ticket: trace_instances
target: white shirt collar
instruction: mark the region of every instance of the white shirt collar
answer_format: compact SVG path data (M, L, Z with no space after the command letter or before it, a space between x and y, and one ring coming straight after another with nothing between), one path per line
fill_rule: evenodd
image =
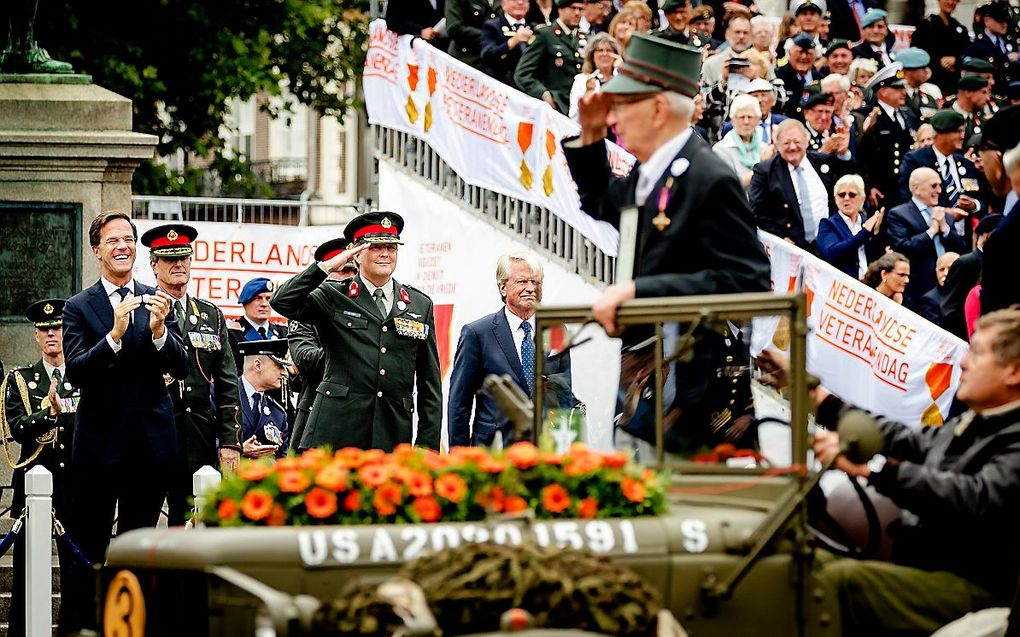
M373 295L376 289L382 289L385 297L389 300L393 300L393 293L394 283L392 278L382 285L378 287L362 276L362 280L370 297Z
M797 168L802 167L804 168L806 173L814 173L816 172L807 155L805 154L804 158L800 162L799 166L795 166L791 163L787 162L787 165L791 175Z
M886 114L888 116L896 122L896 115L897 109L885 103L880 100L876 100L878 104Z
M862 217L860 212L858 213L856 222L852 222L850 217L842 212L843 211L837 209L838 214L840 215L847 226L854 234L862 227Z
M636 192L636 200L643 204L654 185L668 168L673 159L684 147L693 133L693 127L689 126L655 150L648 161L639 165L639 185L643 182L647 185L645 193Z
M121 287L112 283L103 277L99 280L101 281L108 297L112 297L115 292ZM128 288L132 296L134 293L134 283L132 278L123 286Z
M513 332L519 331L521 329L521 325L524 320L510 311L509 307L504 304L504 312L511 330ZM534 334L535 326L536 324L534 315L527 320L532 329L530 333Z
M47 375L50 378L52 378L53 370L58 369L60 370L61 376L63 379L66 375L66 365L62 365L58 368L53 366L44 359L43 358L42 362Z
M268 333L271 325L271 321L267 320L261 323L256 322L246 315L243 315L243 319L256 330L261 327L266 329L268 335Z
M241 378L249 408L251 408L254 395L258 392L245 376L242 375Z

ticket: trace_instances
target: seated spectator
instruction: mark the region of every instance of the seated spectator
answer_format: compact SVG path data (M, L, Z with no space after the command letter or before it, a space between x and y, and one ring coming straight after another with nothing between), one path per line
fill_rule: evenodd
M880 9L869 9L861 20L862 41L853 47L852 51L855 58L866 58L873 59L877 64L879 68L892 64L890 34L888 27L887 13Z
M715 53L724 42L712 38L711 34L715 27L715 19L714 12L711 6L703 4L693 9L690 24L690 28L704 43L706 53L711 54Z
M910 262L904 255L897 252L890 252L883 255L869 265L868 269L863 278L862 282L898 304L904 304L906 297L906 288L910 279Z
M735 97L731 104L729 114L733 127L713 148L714 152L726 161L738 176L745 189L750 185L753 168L758 162L770 159L775 151L774 147L762 141L759 131L761 120L761 112L758 100L751 95L743 94Z
M931 147L934 143L936 132L932 125L928 123L923 123L917 130L914 136L915 143L910 147L914 150Z
M835 100L832 94L818 92L817 84L815 90L809 93L807 97L801 103L801 114L809 135L809 150L828 153L833 151L833 144L837 142L839 138L831 137L835 141L830 142L830 133L835 132L835 126L833 121L834 105Z
M980 221L974 231L976 241L974 250L962 256L951 265L947 272L941 295L941 314L943 318L942 327L962 339L968 340L965 318L965 304L968 293L981 281L984 257L984 246L992 232L996 230L1004 216L999 214L989 214Z
M937 325L942 325L943 319L941 308L942 297L947 273L953 263L959 259L960 255L955 252L946 252L936 261L936 285L927 293L917 301L916 312L924 318Z
M719 52L708 57L703 63L701 81L704 86L713 86L718 83L722 76L724 68L729 60L736 55L751 49L751 41L750 20L740 17L735 17L730 22L726 30L725 48ZM760 77L766 77L767 74L761 74Z
M502 0L502 15L484 23L481 29L481 57L483 68L487 74L510 86L517 88L513 78L517 64L526 45L534 35L532 29L528 27L525 18L529 4L528 0Z
M576 120L578 112L577 106L579 99L589 91L598 91L601 85L615 74L616 65L621 58L622 52L618 43L606 33L599 33L588 39L584 52L581 73L574 77L574 81L570 94L569 116Z
M788 62L776 71L776 77L784 82L787 93L787 103L786 114L791 117L797 117L797 112L806 84L819 79L820 73L814 67L816 56L815 42L810 35L802 33L793 39L793 44L787 57Z
M750 19L752 47L772 66L776 60L775 53L771 45L772 41L772 24L767 16L759 15L755 15Z
M935 170L923 166L912 172L909 179L911 199L905 203L891 209L886 220L887 232L892 249L905 255L910 261L913 273L907 288L907 296L914 300L920 299L935 286L935 265L938 258L950 251L960 253L965 251L965 245L953 227L951 218L962 211L937 205L941 191L941 179Z
M856 58L851 64L847 76L853 86L864 89L878 70L878 65L874 60L866 58Z
M624 10L628 11L634 15L636 22L636 31L643 34L650 34L653 18L651 9L644 0L628 0L624 5Z
M656 36L677 43L697 48L701 48L708 44L696 33L691 30L689 24L692 13L692 6L693 0L663 0L660 6L668 24L661 30L655 33Z
M604 32L608 26L607 22L611 3L607 0L586 0L579 25L579 32L586 34L590 37L597 33Z
M632 12L626 11L620 11L611 21L608 30L608 34L618 43L620 50L625 50L631 35L637 27L637 21L636 17Z
M839 178L834 187L837 214L822 219L819 224L817 243L819 256L827 262L853 278L860 280L867 271L869 263L882 255L885 249L881 225L885 214L884 207L869 217L864 212L865 190L863 178L856 174L849 174Z
M760 162L755 166L749 190L751 209L758 227L809 251L814 252L819 222L835 208L832 197L834 183L851 168L852 163L844 145L842 155L838 156L808 151L808 132L802 123L789 118L776 127L775 140L777 154L767 161Z

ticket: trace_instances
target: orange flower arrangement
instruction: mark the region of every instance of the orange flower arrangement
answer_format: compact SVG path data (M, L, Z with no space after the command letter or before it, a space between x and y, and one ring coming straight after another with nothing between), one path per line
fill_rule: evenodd
M390 455L378 450L342 449L333 453L325 449L315 449L288 458L242 461L236 473L224 476L218 490L210 496L202 517L207 524L225 526L457 522L482 520L491 514L519 514L531 508L537 518L604 518L659 514L665 510L665 479L656 472L634 465L626 452L599 453L579 444L562 455L526 442L519 442L497 453L481 448L455 448L447 455L400 444Z

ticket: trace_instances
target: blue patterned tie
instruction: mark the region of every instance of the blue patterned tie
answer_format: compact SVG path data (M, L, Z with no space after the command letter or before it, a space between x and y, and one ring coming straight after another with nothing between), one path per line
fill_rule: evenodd
M524 369L526 381L528 385L528 393L531 394L533 390L535 361L535 344L532 338L532 329L530 323L526 320L521 323L521 328L524 332L525 336L522 345L521 351L522 365Z
M940 165L940 171L942 179L942 190L946 195L949 207L955 207L960 195L952 176L949 164L951 159L947 157Z

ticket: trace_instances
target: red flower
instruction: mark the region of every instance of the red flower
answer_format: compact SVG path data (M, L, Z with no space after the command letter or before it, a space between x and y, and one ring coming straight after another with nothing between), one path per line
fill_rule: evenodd
M299 466L306 469L316 469L329 459L329 455L323 449L317 448L310 448L303 452L298 458Z
M456 504L462 501L467 491L467 486L463 479L458 475L451 473L447 473L435 480L434 486L434 490L436 494Z
M264 463L250 460L244 460L239 463L236 473L237 476L249 482L257 482L267 477L272 471L272 467Z
M349 512L353 512L357 510L361 507L361 495L360 491L351 491L345 498L343 504L344 509Z
M395 447L391 455L399 462L409 459L415 455L415 449L409 443L401 443Z
M383 516L390 516L396 514L396 505L401 502L402 496L401 489L397 484L389 483L381 486L376 490L373 499L373 505L377 513Z
M509 447L506 453L506 457L513 465L519 469L526 469L534 466L538 463L539 451L532 443L522 441L514 444Z
M302 470L287 470L280 473L278 480L278 484L281 492L288 493L301 493L310 486L311 481L307 474Z
M276 460L276 470L280 472L291 470L295 470L301 468L299 459L294 457L284 457Z
M434 471L441 469L447 466L447 461L445 456L443 456L432 450L425 450L422 457L423 462L427 469Z
M433 492L433 483L430 475L424 472L418 471L413 471L408 473L405 483L407 484L409 493L414 496L419 497L430 496Z
M230 520L237 517L239 510L237 504L233 499L227 498L220 502L217 512L220 520Z
M643 483L628 477L624 477L621 481L621 489L624 495L629 501L637 503L643 502L646 496L646 489Z
M615 451L604 456L603 461L606 467L615 468L620 468L626 465L629 459L629 455L623 451Z
M539 461L544 464L551 465L559 465L563 462L563 457L559 454L548 452L544 452L539 454Z
M580 501L578 508L578 516L583 519L591 519L597 516L598 510L598 502L596 498L592 497L588 497Z
M571 501L569 494L563 487L557 484L552 484L543 488L541 494L542 506L548 511L552 513L560 513L570 507Z
M479 460L479 467L483 472L490 473L501 473L506 467L506 463L502 460L496 459L488 456Z
M441 516L441 508L438 502L431 496L417 497L414 501L412 506L423 522L435 522L439 520Z
M361 449L353 447L347 447L337 451L334 455L335 459L342 462L347 468L359 468L363 462L362 455L363 453Z
M256 521L261 521L269 516L273 503L273 499L269 492L262 489L253 489L244 495L241 505L242 513L251 520Z
M389 466L380 464L366 464L359 469L358 474L363 484L371 488L380 486L389 480L392 472Z
M320 486L335 492L341 491L347 488L347 470L341 467L339 463L334 462L325 466L318 471L315 478L315 483Z
M337 499L335 493L316 487L311 490L305 497L305 507L309 515L315 518L322 519L327 518L337 512Z
M504 504L504 513L517 513L526 510L528 507L527 501L523 498L519 496L512 496L505 499Z
M274 504L271 512L266 522L267 526L283 526L286 522L286 512L280 504Z

